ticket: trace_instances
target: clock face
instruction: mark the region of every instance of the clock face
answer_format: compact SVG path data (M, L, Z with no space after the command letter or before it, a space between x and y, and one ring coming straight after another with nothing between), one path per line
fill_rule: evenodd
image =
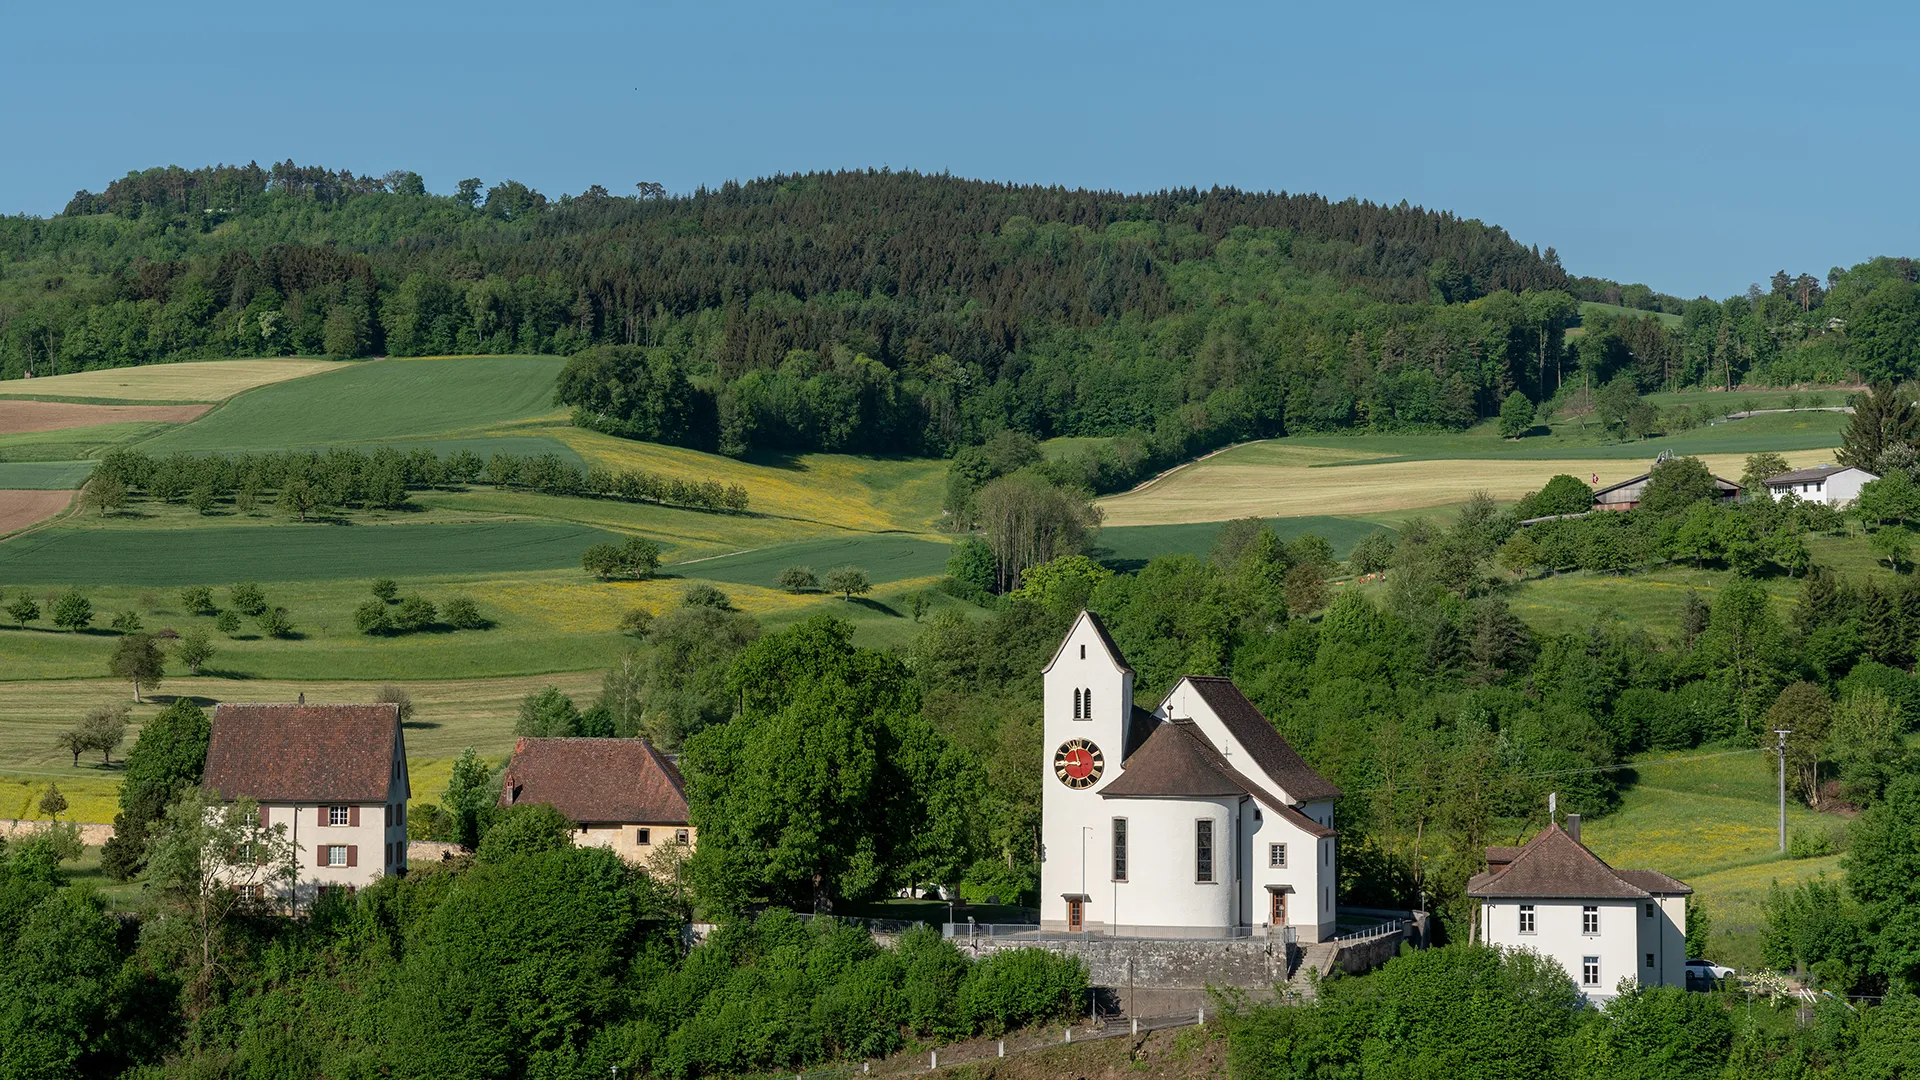
M1088 788L1097 783L1101 777L1104 766L1104 758L1098 747L1086 739L1075 738L1064 742L1057 750L1054 759L1055 776L1065 785L1076 790Z

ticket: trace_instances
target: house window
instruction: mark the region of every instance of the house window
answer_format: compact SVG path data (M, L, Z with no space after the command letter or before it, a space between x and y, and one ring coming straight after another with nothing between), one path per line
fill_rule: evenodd
M1584 956L1582 963L1582 985L1588 987L1600 987L1600 958L1596 956Z
M1269 843L1269 865L1273 868L1285 868L1287 864L1287 847L1285 843Z
M1213 821L1209 819L1201 819L1196 822L1196 881L1200 883L1210 883L1214 881L1213 855Z
M1536 924L1535 919L1535 907L1531 904L1519 904L1518 925L1518 932L1522 934L1531 934L1535 933Z
M350 813L350 808L346 806L331 806L328 811L328 825L338 827L343 827L349 825Z
M1112 876L1114 881L1126 881L1128 877L1128 853L1127 849L1128 839L1127 827L1128 823L1126 818L1114 818L1112 822L1113 864Z
M1652 902L1645 905L1645 917L1650 918L1655 917L1655 906Z
M326 865L330 867L346 867L348 860L347 845L329 845L326 850Z
M1597 906L1587 905L1582 907L1582 934L1591 936L1600 934L1599 913Z
M675 843L679 846L688 846L690 842L690 834L688 829L677 829L675 836Z
M638 828L635 832L635 844L638 846L650 846L650 828Z
M1646 966L1650 969L1656 967L1655 954L1651 953L1646 954Z

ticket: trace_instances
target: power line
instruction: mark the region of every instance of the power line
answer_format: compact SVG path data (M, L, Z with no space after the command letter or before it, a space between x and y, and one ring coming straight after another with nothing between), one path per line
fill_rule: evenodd
M1762 752L1762 748L1750 748L1685 757L1662 759L1655 761L1623 762L1614 765L1547 771L1498 777L1499 781L1547 778L1562 776L1593 774L1658 765L1681 764ZM1380 791L1402 791L1435 790L1481 786L1483 781L1476 780L1464 782L1449 781L1431 784L1383 785L1355 790L1348 794L1362 794Z

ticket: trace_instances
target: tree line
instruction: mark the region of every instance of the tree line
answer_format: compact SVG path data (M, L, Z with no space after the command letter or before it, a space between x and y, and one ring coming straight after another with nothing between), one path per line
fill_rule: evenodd
M546 494L611 499L732 512L745 512L749 496L743 485L670 477L637 469L580 468L557 454L513 455L498 452L485 459L465 449L442 456L426 446L408 451L384 445L368 452L344 446L321 451L290 451L234 455L177 453L158 457L120 448L106 453L87 481L85 500L104 514L118 510L131 492L169 503L186 503L205 515L230 504L235 512L250 513L269 495L283 511L300 517L350 507L395 508L408 502L409 492L479 483Z

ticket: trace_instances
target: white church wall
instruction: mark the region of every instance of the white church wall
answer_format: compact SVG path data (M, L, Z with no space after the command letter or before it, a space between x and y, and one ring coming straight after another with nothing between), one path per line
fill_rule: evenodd
M1108 650L1089 617L1080 616L1043 677L1044 742L1042 747L1043 811L1040 916L1044 926L1063 929L1068 916L1064 893L1112 894L1095 886L1111 882L1111 810L1097 792L1121 774L1127 722L1132 708L1132 676ZM1054 767L1059 748L1073 740L1084 740L1098 748L1103 763L1098 781L1080 790L1061 782ZM1092 710L1076 709L1075 694L1091 694ZM1083 887L1081 848L1084 842L1088 854Z
M1252 921L1255 925L1269 924L1273 914L1269 885L1286 887L1286 918L1303 944L1328 939L1335 934L1336 907L1332 889L1336 880L1332 838L1321 838L1263 806L1260 819L1253 831L1253 841L1248 867ZM1285 867L1272 866L1272 844L1285 844Z

